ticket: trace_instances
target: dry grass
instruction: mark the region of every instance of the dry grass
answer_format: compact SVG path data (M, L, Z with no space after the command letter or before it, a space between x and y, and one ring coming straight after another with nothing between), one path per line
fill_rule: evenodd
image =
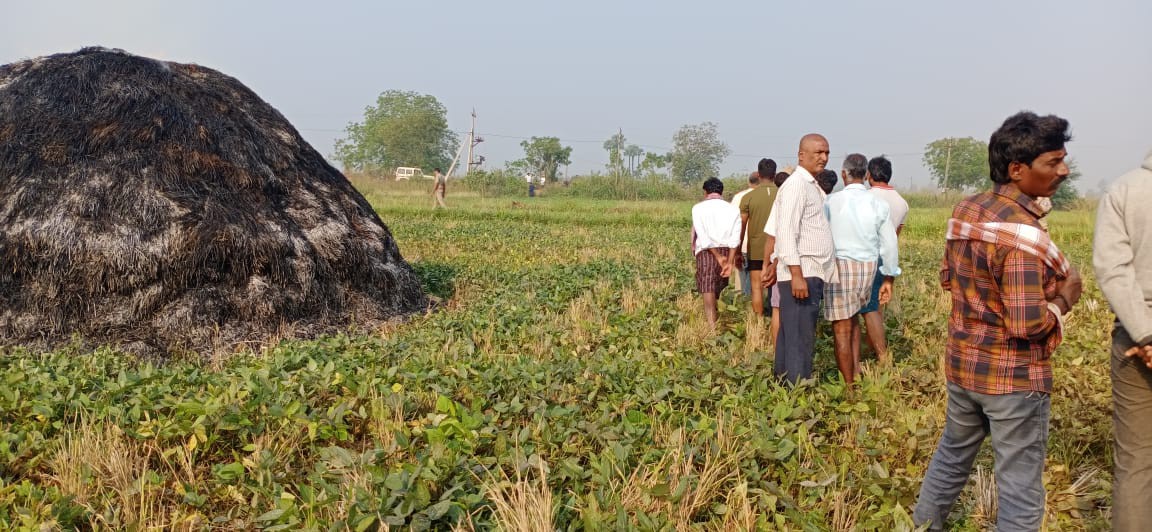
M994 530L998 508L998 492L993 471L982 466L977 466L972 475L972 490L973 502L970 516L972 521L978 524L982 530Z
M60 445L48 461L52 481L64 492L73 496L76 503L91 511L91 525L95 528L122 529L129 528L142 529L165 528L170 527L169 512L173 507L163 500L164 487L153 485L149 480L149 464L157 452L152 445L129 438L114 424L93 425L81 419L73 430L65 432Z
M867 499L862 497L860 493L850 489L839 489L831 499L832 511L832 518L830 524L830 530L837 532L850 532L856 529L860 513L867 506Z
M663 443L663 456L657 464L639 466L622 482L613 482L612 488L618 492L621 505L632 515L642 512L649 514L663 514L671 517L676 530L688 530L697 514L715 501L726 498L737 506L729 508L735 515L728 516L736 522L755 522L755 516L747 495L747 487L740 474L739 463L749 452L741 438L728 428L731 422L719 421L713 436L688 439L683 428L672 430ZM659 494L658 488L675 492L683 490L677 498ZM726 489L731 490L726 497L722 495ZM738 494L743 485L743 495Z
M373 390L369 400L369 419L368 430L379 447L390 452L395 446L395 431L403 427L404 423L403 396L396 393L381 394L378 390Z
M766 351L771 346L769 326L769 321L762 316L751 312L745 314L744 324L745 326L745 334L743 350L739 353L743 356L732 361L743 363L748 362L753 353Z
M501 470L501 479L489 479L484 485L484 490L493 506L493 518L500 530L511 532L549 532L554 530L554 516L555 504L552 493L547 485L547 468L541 460L535 467L536 479L525 478L518 470L514 481Z

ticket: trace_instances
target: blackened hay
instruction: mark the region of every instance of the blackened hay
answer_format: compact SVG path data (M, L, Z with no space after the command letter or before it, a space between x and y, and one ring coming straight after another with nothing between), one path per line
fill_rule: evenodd
M78 340L87 346L111 344L128 350L155 354L187 349L198 351L285 336L303 338L352 326L368 327L427 307L428 300L411 268L401 257L391 234L361 194L298 134L282 115L236 79L199 65L163 62L101 47L0 65L0 335L0 344L52 349Z

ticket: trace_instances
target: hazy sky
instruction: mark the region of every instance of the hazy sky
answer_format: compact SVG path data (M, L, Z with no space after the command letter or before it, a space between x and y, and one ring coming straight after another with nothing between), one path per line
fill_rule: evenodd
M473 106L485 141L478 149L492 167L522 156L521 137L556 136L573 148L571 173L603 168L608 159L601 143L621 128L629 141L651 151L668 152L674 132L683 124L713 121L732 150L721 174L752 171L759 157L769 156L784 164L794 161L798 138L810 131L828 136L836 169L849 151L893 158L896 186L926 185L929 178L919 159L926 143L944 136L972 136L985 140L1006 116L1023 109L1069 118L1075 139L1068 147L1085 173L1083 191L1138 165L1152 145L1152 1L873 1L869 2L673 1L427 1L333 2L209 0L176 3L153 0L53 1L0 0L0 64L96 44L167 60L198 63L236 77L278 108L322 154L331 155L334 141L386 89L402 89L434 95L448 108L450 127L466 131Z

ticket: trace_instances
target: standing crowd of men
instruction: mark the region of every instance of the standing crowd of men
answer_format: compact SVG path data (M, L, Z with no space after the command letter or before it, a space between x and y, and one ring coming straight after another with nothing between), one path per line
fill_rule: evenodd
M1046 498L1042 481L1048 436L1052 374L1050 358L1062 340L1065 317L1081 298L1081 276L1051 239L1044 218L1051 206L1050 198L1069 176L1065 143L1071 140L1066 119L1023 111L1008 118L991 137L988 154L992 188L957 203L947 224L939 285L952 296L944 358L947 396L944 429L926 472L913 516L916 525L941 530L970 473L983 440L991 436L998 495L997 531L1041 530ZM817 319L822 315L831 323L836 365L849 386L860 374L860 316L879 361L889 361L880 306L890 301L894 279L901 274L897 243L909 206L891 186L892 166L886 158L849 154L839 172L845 186L833 194L837 173L826 169L830 152L828 139L816 133L801 138L796 169L777 174L775 161L762 160L748 187L729 203L723 199L723 183L715 177L704 182L707 198L692 209L698 285L710 326L717 323L716 301L731 272L748 272L743 283L755 314L763 314L765 291L770 290L775 374L790 384L812 378ZM1152 526L1152 372L1152 210L1152 152L1141 168L1114 181L1100 201L1092 260L1098 281L1117 318L1113 333L1112 362L1115 476L1112 515L1115 530L1145 530ZM777 186L774 198L767 181Z

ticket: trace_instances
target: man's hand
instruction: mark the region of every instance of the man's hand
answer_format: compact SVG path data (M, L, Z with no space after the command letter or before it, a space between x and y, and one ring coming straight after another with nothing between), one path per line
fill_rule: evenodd
M761 273L762 288L769 288L777 283L777 261L774 261L769 264L766 264Z
M892 277L885 277L885 278L879 290L878 300L880 304L888 304L891 300L893 288L893 281Z
M743 253L736 253L733 260L733 266L732 264L733 269L741 269L743 264Z
M1148 368L1152 369L1152 344L1148 345L1142 346L1134 346L1127 350L1124 354L1130 357L1136 356L1139 357Z
M732 269L732 265L725 261L722 265L720 275L723 278L727 278L731 275Z
M1070 267L1069 275L1066 279L1062 280L1057 283L1057 294L1061 296L1069 305L1069 310L1076 305L1080 298L1083 290L1083 286L1081 277L1078 271L1075 267Z
M788 265L791 277L791 289L793 297L797 300L803 300L809 298L808 288L805 280L803 276L802 268L798 265Z

